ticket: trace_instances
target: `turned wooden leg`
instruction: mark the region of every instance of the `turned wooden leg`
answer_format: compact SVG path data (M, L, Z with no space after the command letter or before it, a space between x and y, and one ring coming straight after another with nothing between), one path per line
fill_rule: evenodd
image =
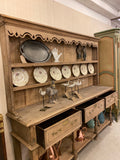
M119 109L118 108L115 102L113 113L114 112L116 122L118 122Z
M97 132L98 124L97 126L98 121L97 123L98 119L98 117L97 115L94 119L95 121L95 125L94 132L96 135L95 139L96 138L97 138L98 133Z
M49 151L47 149L46 154L46 158L45 156L46 159L44 160L49 160Z
M72 151L74 155L74 160L77 160L77 154L75 148L75 132L73 132L72 135Z
M116 109L116 122L118 122L118 119L119 111L120 110Z
M110 106L110 114L109 112L110 116L109 114L110 120L110 126L112 123L112 106Z
M30 160L39 160L39 158L38 149L33 150L35 151L30 151Z
M15 156L15 160L22 160L21 147L20 143L16 138L12 137L13 139L13 143Z

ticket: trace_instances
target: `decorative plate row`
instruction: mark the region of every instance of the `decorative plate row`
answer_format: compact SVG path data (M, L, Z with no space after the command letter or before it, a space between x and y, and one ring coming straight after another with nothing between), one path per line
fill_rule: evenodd
M55 80L61 80L62 78L62 76L67 79L71 77L71 74L73 74L76 77L80 76L80 74L85 75L89 74L87 73L93 74L94 72L94 68L93 64L83 64L81 65L73 65L72 68L72 73L71 72L71 70L69 66L63 66L61 70L57 67L51 67L50 70L50 76ZM16 68L18 69L14 69L12 70L12 74L13 84L16 86L24 86L28 83L29 79L29 77L28 73L25 69L21 68ZM33 72L33 76L36 81L40 83L45 83L47 81L48 77L47 71L42 67L36 67Z

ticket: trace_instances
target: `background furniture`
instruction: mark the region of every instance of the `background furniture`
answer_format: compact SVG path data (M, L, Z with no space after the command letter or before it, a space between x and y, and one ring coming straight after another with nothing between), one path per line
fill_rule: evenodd
M118 93L118 105L114 107L114 112L116 116L116 120L119 112L120 104L120 100L119 102L120 96L120 55L119 57L120 51L120 29L118 28L114 29L113 29L100 32L95 34L96 37L100 38L99 43L99 47L100 63L99 67L100 65L99 71L100 69L100 84L103 85L110 86L114 87L114 88Z
M3 117L1 113L0 116L0 159L3 160L7 160L6 147L5 143L4 130Z
M49 27L8 17L2 16L0 18L0 38L4 69L7 103L8 111L7 115L10 120L12 128L12 134L16 160L22 160L21 149L21 143L27 147L29 151L29 160L37 160L47 151L46 159L49 159L48 151L50 147L62 140L61 149L61 155L58 157L62 160L69 160L77 157L77 153L93 139L97 136L97 134L109 124L111 123L111 118L106 120L103 125L97 126L97 115L106 108L104 101L107 101L109 107L116 102L117 97L114 91L112 91L112 87L99 86L99 69L98 64L99 64L97 48L98 46L98 39L91 37L69 32ZM77 78L73 74L68 78L64 78L63 75L61 80L56 80L55 85L58 91L58 97L55 104L48 104L48 96L45 95L45 104L50 108L45 110L46 111L41 110L43 107L43 98L39 92L40 87L44 90L51 85L52 79L49 72L51 67L56 66L61 70L63 66L68 65L71 69L74 64L81 66L83 64L93 64L94 68L94 73L87 73L86 75L80 74ZM20 45L27 40L36 40L45 44L51 51L55 48L57 48L60 54L62 51L62 55L60 58L60 62L55 62L52 56L49 61L42 63L22 63L20 57ZM88 104L86 108L86 113L84 117L88 117L85 123L94 117L96 121L95 129L91 130L87 130L85 141L81 143L75 141L77 135L76 134L79 129L84 123L82 110L75 108L81 104L84 109L84 103ZM19 68L24 68L28 72L29 78L29 82L24 86L14 86L12 79L12 70ZM69 80L72 85L77 80L81 81L81 85L76 89L75 86L72 91L77 91L79 87L79 97L73 96L75 98L71 99L65 98L65 89L62 83L68 83ZM47 70L48 80L44 83L40 83L36 82L33 76L33 71L35 67L42 67ZM77 57L76 51L79 46L80 52L84 47L84 55ZM71 93L71 89L67 88L67 93ZM67 137L71 134L72 138ZM112 103L110 100L112 95ZM100 96L103 95L102 100Z

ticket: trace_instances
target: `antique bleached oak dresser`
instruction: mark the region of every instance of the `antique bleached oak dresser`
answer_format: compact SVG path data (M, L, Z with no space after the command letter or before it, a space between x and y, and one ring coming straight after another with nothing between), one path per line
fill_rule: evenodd
M9 17L0 14L0 41L3 60L5 83L7 105L8 111L7 115L11 121L13 142L16 160L22 160L21 148L21 144L27 147L29 154L27 159L34 160L42 159L42 155L46 152L44 160L49 158L50 160L49 149L60 141L61 143L59 158L61 160L65 160L76 159L78 152L94 138L95 138L100 131L112 122L111 112L112 110L112 104L117 103L117 94L114 92L112 87L99 86L99 76L98 43L98 39L96 38L69 32L54 28L30 22ZM55 48L57 48L59 53L62 53L59 62L54 62L53 56L46 62L40 63L32 63L28 61L26 62L21 59L20 47L24 42L29 40L36 41L42 43L48 47L51 51ZM83 71L76 77L73 71L67 78L62 75L60 79L54 81L58 94L57 101L53 104L48 103L48 96L45 94L45 103L49 108L44 111L42 110L43 106L43 98L39 92L41 88L44 91L50 86L53 79L50 75L50 71L51 67L56 67L61 71L64 66L68 66L70 72L75 64L78 66L78 71L81 66L86 66L85 72ZM24 69L25 73L27 72L28 82L26 85L20 86L14 85L13 78L13 73L14 69ZM91 119L95 119L95 128L91 129L87 128L85 135L85 140L82 142L76 142L77 131ZM47 79L44 83L40 83L35 80L33 73L36 67L41 67L45 69L47 73ZM76 84L79 80L80 85L72 90L68 88L66 93L76 93L73 99L65 98L65 87L61 84L66 83ZM104 108L110 108L110 117L105 119L104 123L98 126L97 123L97 118L100 113L106 109ZM94 69L92 73L86 70L90 63ZM77 55L76 51L78 48L81 53ZM19 76L18 72L15 76ZM84 51L84 56L82 55Z

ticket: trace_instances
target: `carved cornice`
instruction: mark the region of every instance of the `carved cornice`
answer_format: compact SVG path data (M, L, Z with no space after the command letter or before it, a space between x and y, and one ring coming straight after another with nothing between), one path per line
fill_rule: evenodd
M16 37L25 38L27 36L28 36L33 40L38 39L36 38L40 38L42 41L49 42L53 42L54 40L58 43L64 42L66 44L71 44L69 45L76 44L76 45L81 44L83 46L87 46L92 47L90 46L97 47L98 43L97 45L97 42L84 40L80 39L82 40L75 39L77 38L74 39L70 37L66 37L58 35L53 35L49 33L40 33L36 34L29 32L19 33L21 32L12 31L8 30L8 34L10 37L14 37L12 36Z
M44 26L39 24L31 23L33 22L28 22L26 21L13 18L1 15L0 16L0 25L1 25L5 24L5 28L9 37L13 37L13 36L17 38L17 37L24 38L27 36L34 40L38 38L39 38L43 41L50 42L56 41L58 43L64 42L63 43L72 45L73 44L77 45L80 44L83 46L87 46L92 47L90 46L97 47L98 45L98 39L94 37L91 37L75 33L74 33L67 31L62 30L55 28L50 27L48 26Z

